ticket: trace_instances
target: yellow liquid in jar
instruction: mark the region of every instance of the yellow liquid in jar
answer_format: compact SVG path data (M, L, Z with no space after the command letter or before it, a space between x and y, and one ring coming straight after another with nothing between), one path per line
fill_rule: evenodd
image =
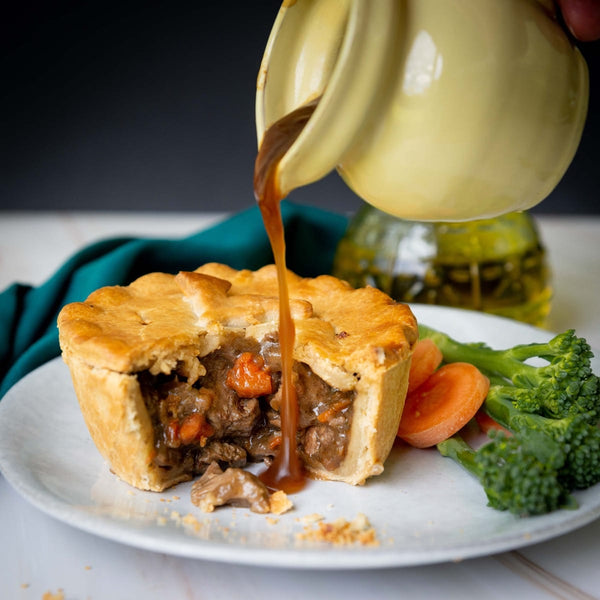
M378 287L400 302L443 305L482 311L544 327L551 306L550 271L535 223L527 212L511 213L497 218L461 223L434 223L414 222L398 219L365 205L352 221L345 236L339 244L334 261L333 274L356 287L367 285Z

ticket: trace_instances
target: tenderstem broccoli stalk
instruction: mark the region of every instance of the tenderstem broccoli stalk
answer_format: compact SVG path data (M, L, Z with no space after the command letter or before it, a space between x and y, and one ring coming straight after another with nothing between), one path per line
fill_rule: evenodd
M582 414L589 422L597 422L600 415L599 385L598 378L592 373L591 364L592 352L585 339L576 336L572 329L556 336L548 342L517 345L506 350L497 350L480 343L461 343L445 334L420 324L420 337L432 339L441 351L445 362L469 362L489 376L502 377L513 386L511 400L520 410L553 418L561 418L575 414ZM531 364L530 359L541 359L542 364Z
M545 463L541 461L529 449L527 445L514 437L507 437L500 433L492 434L492 439L476 451L458 434L438 444L438 449L442 455L451 458L467 470L479 480L486 494L489 506L499 510L505 510L519 516L527 516L544 514L562 508L575 508L575 502L559 479L557 470L552 462Z

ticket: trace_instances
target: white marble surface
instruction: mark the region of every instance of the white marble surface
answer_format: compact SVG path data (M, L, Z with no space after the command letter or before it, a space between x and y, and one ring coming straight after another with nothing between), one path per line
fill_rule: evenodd
M357 598L490 598L567 599L600 598L600 521L556 539L513 552L461 562L409 568L343 572L314 572L238 566L175 557L141 550L95 537L52 519L23 501L0 477L0 599L41 599L45 592L63 592L65 600L92 599L159 599L303 598L309 597L351 600ZM14 281L39 284L68 257L86 244L108 236L127 235L177 237L191 233L223 216L186 214L4 213L0 213L0 291ZM555 298L548 328L555 331L573 327L600 350L600 312L597 307L600 290L600 218L552 217L538 219L554 272Z

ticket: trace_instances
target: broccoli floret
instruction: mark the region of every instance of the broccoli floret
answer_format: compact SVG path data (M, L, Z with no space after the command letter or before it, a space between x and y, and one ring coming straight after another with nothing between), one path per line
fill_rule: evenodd
M589 420L596 423L600 415L600 386L598 378L591 370L591 360L593 354L585 339L576 336L572 329L556 336L548 342L518 345L504 350L494 350L483 344L471 344L458 342L442 332L420 325L420 338L431 338L441 351L446 362L469 362L488 375L503 377L515 386L511 399L520 410L553 418L561 418L575 414L583 414ZM547 361L542 366L524 362L535 357Z
M490 434L491 440L476 451L458 434L438 444L437 448L442 455L451 458L474 475L480 482L487 496L489 506L499 510L506 510L518 516L540 515L562 508L575 508L575 502L559 479L555 466L551 463L543 463L529 450L528 446L516 437L506 437L502 432Z
M600 428L590 424L586 414L569 415L558 420L520 411L513 402L513 387L509 386L493 384L490 388L484 404L485 411L504 427L522 439L526 439L531 451L542 461L559 459L561 453L563 457L558 471L559 479L569 489L584 489L600 482Z

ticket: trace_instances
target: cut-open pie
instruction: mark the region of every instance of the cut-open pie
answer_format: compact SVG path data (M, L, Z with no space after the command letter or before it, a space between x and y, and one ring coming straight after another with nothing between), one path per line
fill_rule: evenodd
M239 467L251 461L268 460L275 454L280 440L279 397L280 370L277 281L274 265L255 271L237 271L221 264L207 264L192 272L146 274L127 286L104 287L91 294L85 302L69 304L62 309L58 321L62 355L70 370L83 415L94 442L116 475L137 488L160 491L201 474L212 462ZM394 441L404 403L411 352L417 338L417 323L409 308L373 288L354 289L329 275L305 279L288 272L292 316L296 325L294 379L299 403L298 449L311 477L359 484L381 471Z

